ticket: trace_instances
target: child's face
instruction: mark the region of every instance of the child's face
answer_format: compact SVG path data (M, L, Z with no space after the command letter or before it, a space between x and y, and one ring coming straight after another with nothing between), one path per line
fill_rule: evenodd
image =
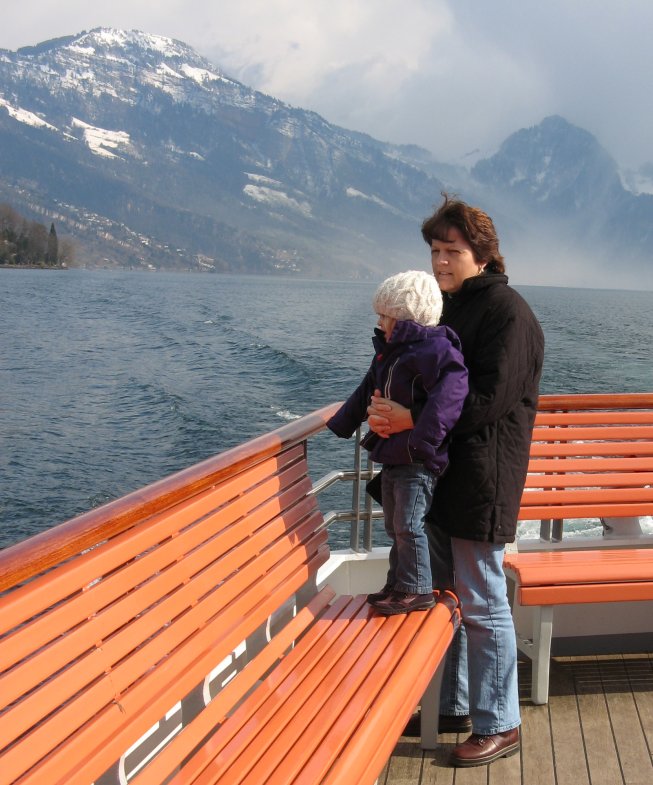
M385 336L386 341L390 341L391 335L393 331L396 324L396 319L386 315L382 314L378 314L378 320L377 325L383 332Z

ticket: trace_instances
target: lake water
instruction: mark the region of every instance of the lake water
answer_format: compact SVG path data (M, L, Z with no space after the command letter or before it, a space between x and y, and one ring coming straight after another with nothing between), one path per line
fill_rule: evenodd
M113 272L0 270L0 413L0 548L172 473L349 394L369 365L374 318L370 305L375 284L229 276ZM547 341L542 393L639 392L652 390L653 292L526 287L518 287L540 319ZM351 444L322 433L312 443L311 459L315 476L352 465Z

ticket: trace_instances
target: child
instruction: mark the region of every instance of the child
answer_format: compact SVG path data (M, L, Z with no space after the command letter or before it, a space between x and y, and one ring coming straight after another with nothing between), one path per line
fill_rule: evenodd
M370 431L360 443L370 451L373 460L382 464L381 489L386 532L392 541L386 585L379 592L368 595L367 601L385 616L430 608L434 602L427 536L424 527L424 518L430 507L437 478L446 469L448 435L458 418L468 391L467 375L458 338L448 327L438 325L442 308L442 296L433 275L419 271L407 271L390 277L379 286L373 298L373 307L379 317L373 340L376 354L364 379L327 425L337 436L349 438L367 417L367 408L376 388L385 396L420 414L413 428L384 438Z

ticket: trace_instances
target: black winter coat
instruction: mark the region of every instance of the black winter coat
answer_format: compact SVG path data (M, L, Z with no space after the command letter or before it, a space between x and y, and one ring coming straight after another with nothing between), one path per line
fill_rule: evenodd
M459 292L445 296L441 323L451 327L460 337L464 359L469 372L469 390L460 419L453 430L449 451L450 466L438 484L429 518L430 525L439 525L453 537L501 544L514 541L516 535L517 515L526 476L544 352L544 337L539 323L525 300L507 285L508 279L504 274L486 273L465 280Z

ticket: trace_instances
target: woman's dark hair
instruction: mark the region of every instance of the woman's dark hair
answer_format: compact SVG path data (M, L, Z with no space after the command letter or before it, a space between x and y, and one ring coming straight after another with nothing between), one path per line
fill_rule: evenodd
M485 269L490 272L505 273L505 266L503 257L499 250L499 242L494 225L490 217L482 210L450 197L447 193L442 193L444 200L436 212L423 222L421 229L424 240L430 246L433 240L446 241L450 228L457 228L473 250L477 260L486 264Z

